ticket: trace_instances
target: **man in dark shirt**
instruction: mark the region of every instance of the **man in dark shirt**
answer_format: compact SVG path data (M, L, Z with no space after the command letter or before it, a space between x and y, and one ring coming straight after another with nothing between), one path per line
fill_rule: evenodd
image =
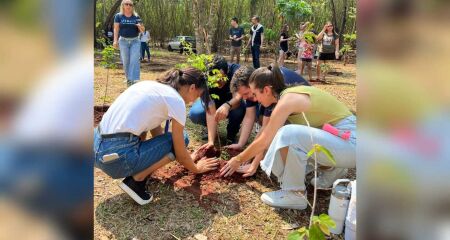
M240 137L238 143L228 147L235 149L242 149L247 142L249 136L256 118L259 119L259 117L265 117L269 118L275 105L265 108L259 104L253 96L249 87L249 79L254 70L253 68L243 66L235 73L230 83L230 88L233 94L235 92L236 98L244 99L246 108L245 115L243 120L242 127ZM301 76L295 72L285 67L281 67L280 69L284 79L285 84L287 87L291 86L304 85L309 86L310 84Z
M242 44L242 40L244 33L244 32L243 28L239 27L238 23L238 19L234 16L231 21L231 26L232 26L229 31L229 38L231 41L231 58L230 62L233 62L235 54L236 56L236 63L239 64L240 60L240 53Z
M258 16L254 16L251 20L253 25L252 26L250 30L250 38L248 44L248 46L252 48L251 49L253 64L254 68L256 69L260 67L259 57L260 55L260 48L263 44L264 37L263 32L264 34L264 27L260 24L260 20Z
M257 101L254 97L249 86L249 79L254 70L254 68L243 66L234 74L230 84L231 91L235 94L235 98L244 99L246 108L240 131L239 141L235 144L225 146L225 148L237 150L242 150L247 142L255 122L256 122L264 128L267 124L274 108L275 104L265 108L260 104ZM283 76L286 87L300 85L310 85L303 77L291 70L282 66L280 70ZM243 165L238 172L244 173L244 177L252 176L256 171L259 165L259 163L263 158L264 154L258 154L253 160L252 164Z
M218 87L209 89L210 95L215 95L219 97L218 99L213 97L213 101L208 108L209 112L206 112L202 102L198 99L192 106L189 113L189 117L193 123L207 126L208 132L208 143L202 146L208 148L214 145L214 141L216 137L218 120L216 120L219 115L222 116L222 112L227 112L227 116L229 121L227 127L227 141L231 143L235 142L237 133L239 132L241 122L245 114L245 105L243 101L235 102L229 102L232 100L233 96L230 90L230 81L240 65L236 64L228 64L223 56L216 55L213 60L213 69L219 69L224 76L226 76L226 81L221 82Z

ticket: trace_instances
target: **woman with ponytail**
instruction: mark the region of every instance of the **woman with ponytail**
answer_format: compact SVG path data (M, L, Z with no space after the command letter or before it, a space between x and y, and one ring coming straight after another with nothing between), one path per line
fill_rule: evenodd
M151 193L146 190L146 179L151 173L172 161L176 160L193 173L203 173L217 168L218 160L204 158L194 164L195 152L193 156L187 151L188 137L184 130L186 119L186 104L190 104L200 97L208 105L209 99L206 77L199 71L193 68L188 68L181 70L170 70L156 81L142 81L133 85L126 90L117 98L104 115L94 133L95 166L113 178L124 178L119 186L132 198L138 203L142 205L149 203L153 197ZM147 131L151 132L152 138L145 140ZM165 122L165 130L160 126ZM171 132L168 131L171 124Z
M221 170L221 175L228 176L234 173L244 163L267 150L263 160L260 165L267 175L274 174L281 184L281 190L265 193L261 195L261 200L270 206L282 208L303 209L307 207L305 184L306 167L308 162L307 153L313 148L313 144L319 144L331 151L337 163L333 165L322 152L317 154L317 161L321 166L316 188L330 188L335 180L344 176L348 168L354 168L356 164L355 154L356 140L356 118L342 102L338 101L335 97L321 89L309 86L298 86L286 88L280 70L277 66L256 69L250 77L249 82L250 88L255 98L262 106L267 107L276 104L266 126L259 135L242 153L231 159ZM350 131L350 138L344 139L321 129L324 124L330 124L341 132ZM312 143L310 134L314 135Z

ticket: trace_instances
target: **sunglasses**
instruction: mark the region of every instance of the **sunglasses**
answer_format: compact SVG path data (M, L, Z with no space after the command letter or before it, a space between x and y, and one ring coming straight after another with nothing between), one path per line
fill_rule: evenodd
M128 6L134 7L133 6L133 4L131 3L126 3L123 5Z

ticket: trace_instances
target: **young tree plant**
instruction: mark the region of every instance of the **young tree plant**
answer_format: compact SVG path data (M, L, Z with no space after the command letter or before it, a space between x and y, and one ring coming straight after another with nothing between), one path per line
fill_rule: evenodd
M288 236L288 240L326 240L325 236L330 236L330 228L335 228L336 226L335 222L326 214L320 214L319 216L315 216L315 210L317 193L317 189L318 188L314 187L313 203L311 205L307 199L306 199L311 207L312 208L310 218L310 222L308 227L303 227L292 232ZM313 157L314 161L314 186L317 186L317 153L323 153L334 166L336 163L334 157L328 149L323 146L319 144L314 144L314 139L312 129L310 132L310 139L313 147L307 154L308 157ZM311 128L306 116L303 112L302 114L309 128Z

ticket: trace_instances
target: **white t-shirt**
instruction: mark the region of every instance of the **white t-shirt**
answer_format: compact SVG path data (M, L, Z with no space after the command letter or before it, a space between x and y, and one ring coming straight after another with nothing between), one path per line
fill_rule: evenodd
M143 42L148 42L150 37L150 35L148 31L145 31L145 32L141 34L140 41Z
M177 91L173 88L167 85L153 81L140 81L127 89L117 98L104 115L99 125L102 134L123 133L132 133L138 136L144 132L151 130L159 126L167 120L174 119L179 123L184 126L186 121L186 106L184 101Z

